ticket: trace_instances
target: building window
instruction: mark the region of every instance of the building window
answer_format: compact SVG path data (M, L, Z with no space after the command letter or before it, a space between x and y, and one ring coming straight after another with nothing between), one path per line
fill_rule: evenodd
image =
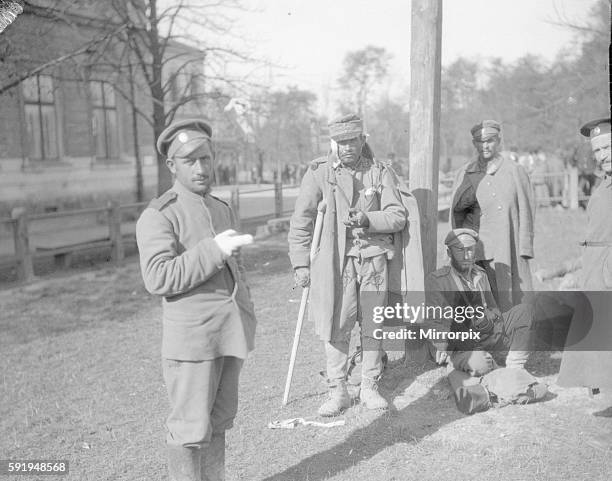
M96 153L96 158L107 159L114 159L118 158L118 139L117 116L116 104L114 87L110 83L99 81L90 81L90 87L93 110L93 134L95 139Z
M28 139L28 144L30 145L29 158L37 160L58 158L57 129L53 84L52 77L45 75L37 75L22 81L23 89L25 116Z

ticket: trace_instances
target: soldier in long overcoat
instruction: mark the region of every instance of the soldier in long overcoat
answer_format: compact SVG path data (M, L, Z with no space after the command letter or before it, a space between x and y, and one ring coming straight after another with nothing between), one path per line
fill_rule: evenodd
M566 347L562 360L558 382L562 387L583 386L593 389L612 389L612 376L610 369L612 362L612 271L612 176L611 131L610 117L587 122L580 131L584 136L589 138L594 155L600 167L601 184L593 191L587 207L588 222L583 243L582 270L580 285L584 295L580 297L573 316Z
M533 247L535 206L532 187L525 169L502 154L500 149L501 139L501 127L497 121L485 120L471 128L474 146L478 152L478 157L458 170L454 181L450 214L451 228L472 228L479 234L480 242L475 259L485 270L499 306L504 311L521 302L524 294L532 289L532 279L529 261L534 255Z
M321 416L336 416L351 405L346 383L350 333L356 321L361 323L363 356L360 401L369 409L387 408L388 403L378 392L378 380L382 372L382 341L374 338L373 331L380 326L372 322L373 307L387 304L390 290L397 291L408 290L423 291L423 276L417 203L406 202L405 194L401 193L393 173L385 166L374 159L366 142L361 119L355 115L349 115L329 123L332 150L329 155L314 160L303 178L291 222L289 235L290 259L296 275L296 283L302 286L311 285L309 315L314 320L317 333L325 345L330 398L318 409ZM320 243L311 264L309 257L317 209L321 201L326 204ZM411 274L404 263L398 271L392 267L396 263L390 261L397 256L412 259ZM391 278L401 283L400 287L388 285Z

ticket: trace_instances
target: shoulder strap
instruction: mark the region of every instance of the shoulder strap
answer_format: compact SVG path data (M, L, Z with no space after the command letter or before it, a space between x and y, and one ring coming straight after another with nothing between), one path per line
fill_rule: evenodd
M160 211L162 210L171 203L175 201L177 197L177 193L171 190L169 190L160 196L156 198L152 199L148 205L148 207Z

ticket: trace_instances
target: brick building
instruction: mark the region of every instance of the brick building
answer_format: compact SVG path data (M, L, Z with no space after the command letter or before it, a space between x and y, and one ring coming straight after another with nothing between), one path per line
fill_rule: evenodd
M105 2L84 1L77 13L63 10L62 15L51 14L44 8L27 8L0 36L0 85L11 83L19 75L45 65L49 65L0 95L0 217L7 216L14 205L25 205L35 212L100 205L110 198L130 202L136 201L137 183L133 121L134 107L148 115L152 110L151 98L136 75L131 78L125 70L117 71L107 59L121 56L120 49L103 36L113 27L103 10ZM210 100L187 103L177 111L175 118L198 116L211 119L218 139L218 157L221 164L245 164L245 147L241 129L231 115L223 112L223 99ZM170 82L171 89L166 97L167 107L171 107L182 92L203 89L198 83L198 69L203 69L203 62L193 61L185 68L184 56L189 54L189 47L174 43L168 47L168 56L177 58L175 72L171 61L165 66L164 75ZM142 169L142 184L145 200L156 194L157 169L152 126L141 116L137 116L138 143ZM126 101L133 89L135 102ZM102 46L105 50L105 57L96 54ZM43 6L52 2L39 0L38 4ZM103 40L92 44L92 38ZM54 60L69 57L61 62Z

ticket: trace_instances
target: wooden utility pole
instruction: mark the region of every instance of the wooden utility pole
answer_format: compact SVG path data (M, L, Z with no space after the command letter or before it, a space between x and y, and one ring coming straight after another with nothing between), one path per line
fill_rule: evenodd
M409 144L409 187L417 201L420 214L424 274L426 275L436 269L438 210L438 193L440 130L441 51L442 21L442 0L412 0L411 31L410 133ZM405 361L425 362L429 355L427 343L421 339L405 342Z
M442 0L412 0L411 31L411 74L410 97L410 138L409 143L410 161L409 187L417 199L421 216L421 227L425 274L436 269L438 209L438 194L440 130L441 53L442 23Z

